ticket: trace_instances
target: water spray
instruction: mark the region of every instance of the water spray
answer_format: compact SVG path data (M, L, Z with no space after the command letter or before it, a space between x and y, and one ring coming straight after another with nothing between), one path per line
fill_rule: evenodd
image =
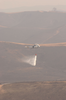
M37 54L34 54L36 55L24 57L22 60L22 62L28 63L29 64L33 66L36 66L37 56Z

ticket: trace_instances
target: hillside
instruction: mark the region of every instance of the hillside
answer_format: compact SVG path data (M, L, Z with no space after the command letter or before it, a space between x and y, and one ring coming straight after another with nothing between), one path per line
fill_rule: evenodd
M13 43L5 42L0 42L0 83L21 82L25 82L29 81L27 82L36 81L47 81L66 80L66 43L61 43L60 45L55 44L55 46L51 44L45 44L43 47L43 45L39 48L35 49L31 49L25 48L25 44L15 43L17 44ZM35 55L36 53L37 55L37 65L35 66L33 66L29 64L22 62L22 58L27 57L31 57Z
M17 83L9 84L0 85L0 100L19 100L17 99L22 100L66 100L66 81L57 81L51 82L53 81L49 82L48 81L46 82L28 82L24 83L26 82L21 83Z
M41 43L39 44L43 43L41 44L48 43L55 43L66 42L66 13L60 12L50 12L42 11L44 12L38 11L30 11L26 12L12 13L0 13L0 41L8 41L12 42L31 43Z

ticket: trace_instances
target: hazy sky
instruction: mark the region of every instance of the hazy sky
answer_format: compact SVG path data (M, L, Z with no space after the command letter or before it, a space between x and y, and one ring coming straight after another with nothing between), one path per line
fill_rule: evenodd
M26 6L31 6L44 5L66 5L66 0L0 0L0 9L12 8Z

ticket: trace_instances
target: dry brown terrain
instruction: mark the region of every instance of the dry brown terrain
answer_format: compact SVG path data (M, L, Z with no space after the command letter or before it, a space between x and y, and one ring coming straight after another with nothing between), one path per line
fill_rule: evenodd
M43 46L46 47L44 46L49 47L53 47L62 46L66 46L66 42L62 42L64 43L54 43L44 44L40 44L38 45ZM17 44L26 46L30 46L31 44L31 46L35 44L33 44L21 43L14 42L10 42L0 41L0 43L4 43L11 44L9 43L13 44Z
M52 81L54 82L50 81L46 81L48 82L28 82L24 83L26 82L21 83L17 83L9 84L0 85L0 100L66 100L66 81Z

